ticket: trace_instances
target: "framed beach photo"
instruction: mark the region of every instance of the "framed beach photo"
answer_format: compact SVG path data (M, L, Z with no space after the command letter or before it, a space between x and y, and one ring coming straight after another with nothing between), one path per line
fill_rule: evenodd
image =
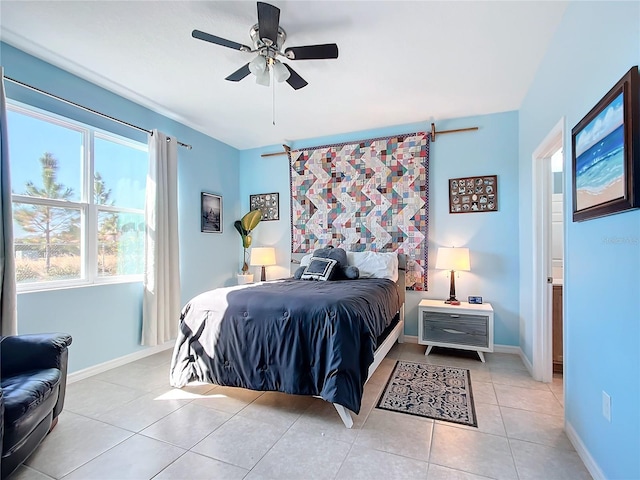
M201 232L208 233L222 233L222 216L223 212L222 203L222 196L214 194L202 192L201 195Z
M640 110L638 88L640 88L638 67L634 66L620 80L572 130L573 222L582 221L613 214L640 207Z

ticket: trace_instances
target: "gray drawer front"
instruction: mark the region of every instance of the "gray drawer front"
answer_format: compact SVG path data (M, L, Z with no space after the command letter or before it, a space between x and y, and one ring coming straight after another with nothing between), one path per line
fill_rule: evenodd
M443 313L423 312L423 340L426 341L482 347L488 347L488 317L479 315L465 315L463 314L455 315Z

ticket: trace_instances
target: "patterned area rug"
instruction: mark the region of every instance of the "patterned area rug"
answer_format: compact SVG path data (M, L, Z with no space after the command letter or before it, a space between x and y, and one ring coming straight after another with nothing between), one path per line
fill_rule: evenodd
M403 361L398 361L384 390L377 404L377 408L477 427L477 422L471 387L469 370L439 365L425 364Z

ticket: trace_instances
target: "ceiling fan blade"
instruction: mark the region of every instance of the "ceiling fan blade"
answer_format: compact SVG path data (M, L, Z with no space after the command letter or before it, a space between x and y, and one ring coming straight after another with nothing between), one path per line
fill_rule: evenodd
M233 49L247 52L251 51L251 48L245 45L235 42L213 35L197 30L193 30L192 37L198 39Z
M271 45L276 45L277 43L280 10L276 7L263 2L257 2L258 24L260 39L264 41L269 46L267 41L271 41Z
M248 63L227 77L225 79L229 81L237 82L243 79L250 74L249 63Z
M303 78L288 65L283 63L290 73L290 77L286 80L289 85L296 90L300 89L304 87L309 84Z
M333 59L338 58L338 46L335 44L323 44L319 45L315 45L295 47L287 48L284 53L286 57L292 60L328 59Z

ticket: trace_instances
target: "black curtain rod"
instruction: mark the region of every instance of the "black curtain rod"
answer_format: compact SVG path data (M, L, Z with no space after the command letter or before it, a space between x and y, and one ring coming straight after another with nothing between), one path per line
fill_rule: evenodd
M4 75L4 79L21 86L44 95L83 110L110 120L120 124L152 135L152 131L132 124L89 108L79 104L63 98L17 80ZM191 150L193 146L181 142L176 139L178 145ZM171 140L167 137L167 141Z

